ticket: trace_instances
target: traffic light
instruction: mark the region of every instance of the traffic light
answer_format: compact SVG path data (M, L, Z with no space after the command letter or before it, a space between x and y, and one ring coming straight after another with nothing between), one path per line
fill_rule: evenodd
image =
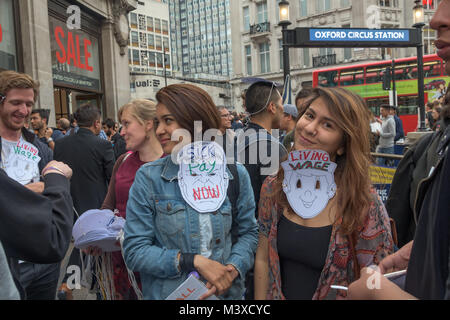
M383 75L383 90L390 90L391 88L391 67L387 67Z

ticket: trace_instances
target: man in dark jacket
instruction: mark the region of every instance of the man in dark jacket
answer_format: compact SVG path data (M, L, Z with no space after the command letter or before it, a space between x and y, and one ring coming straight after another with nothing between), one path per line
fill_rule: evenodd
M55 142L54 159L68 164L74 172L71 182L71 194L74 202L74 206L79 215L88 210L100 208L106 195L108 186L115 160L113 149L111 143L98 137L101 128L100 113L97 108L88 105L84 105L75 112L75 116L79 129L75 134L67 136Z
M74 207L79 216L88 210L100 208L105 198L115 160L112 144L108 141L97 137L102 127L100 117L100 113L98 109L89 105L84 105L77 110L74 115L79 128L76 133L65 137L56 141L55 145L54 154L55 159L66 163L72 168L74 173L71 180L71 193L73 200ZM62 288L65 293L61 297L61 289L58 294L59 299L70 299L71 292L66 283L69 275L66 271L63 281ZM81 266L80 253L78 249L74 249L69 260L69 265Z
M0 169L0 184L2 188L0 195L0 240L5 250L13 278L22 298L46 298L45 292L31 297L26 295L30 288L23 288L21 275L23 264L19 265L18 259L25 260L33 264L37 268L43 269L46 264L55 264L59 267L59 262L64 258L71 238L73 221L72 200L69 193L70 185L69 180L72 173L71 169L65 164L52 160L43 171L43 176L45 188L41 194L32 191L7 176L6 172ZM54 299L59 272L57 268L56 281L47 284L52 285L48 299ZM41 287L46 288L41 277ZM5 283L0 283L1 288Z
M238 161L244 164L248 172L250 177L256 204L255 216L258 217L258 205L260 197L260 191L263 183L266 177L277 172L281 158L287 154L287 152L283 145L279 142L279 137L272 135L272 129L278 129L283 115L283 109L282 98L276 86L276 84L270 81L259 81L254 83L246 90L245 99L246 110L250 115L250 120L244 129L237 132L237 153ZM246 279L246 291L245 298L248 300L254 300L253 277L253 270L249 270Z
M380 264L380 273L365 269L361 270L361 278L350 285L348 289L349 298L370 299L409 299L416 298L429 300L444 299L450 300L450 196L450 131L450 93L448 89L444 102L442 135L436 135L424 153L437 159L418 186L410 191L416 194L414 205L414 218L417 224L413 240L406 244L398 251L382 260ZM450 74L450 14L450 0L442 0L430 22L430 26L437 31L437 39L435 43L438 50L437 54L446 62L445 67L446 72ZM380 274L386 273L406 269L406 277L404 281L404 287L401 288ZM367 283L373 283L374 278L379 290L369 289ZM426 135L420 139L427 139Z

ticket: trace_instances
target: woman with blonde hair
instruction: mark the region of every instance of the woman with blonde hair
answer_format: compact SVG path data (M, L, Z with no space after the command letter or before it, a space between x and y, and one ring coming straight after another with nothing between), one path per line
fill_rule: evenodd
M324 88L318 87L313 90L306 103L306 108L300 115L294 131L294 150L287 156L294 160L294 155L305 154L328 154L328 167L314 167L324 170L329 174L326 180L315 178L311 188L303 194L322 196L322 185L328 185L325 201L312 212L311 208L317 204L314 199L309 202L298 203L304 200L301 193L307 182L298 167L292 166L292 170L282 165L277 175L267 178L262 187L259 208L259 241L255 262L255 299L337 299L345 297L346 291L332 289L331 285L346 286L359 277L360 268L377 263L393 251L393 243L388 216L383 204L371 185L369 172L370 158L370 119L368 110L363 99L347 90L340 88ZM284 177L293 174L298 179L297 184L290 184ZM287 190L293 190L302 199L290 197ZM329 175L334 175L334 182L330 184L330 180Z
M119 109L118 113L119 121L122 125L121 136L125 139L126 145L127 153L121 155L117 160L113 169L112 175L107 194L101 209L117 210L119 216L126 219L126 207L128 200L128 194L135 177L137 171L143 165L161 158L164 154L161 146L155 134L154 125L154 120L156 113L156 104L150 100L142 99L136 99L126 104ZM114 276L114 284L117 300L135 300L137 297L128 278L128 273L121 252L112 252ZM100 254L99 248L89 248L87 253L96 254ZM140 286L139 278L137 274L138 285Z

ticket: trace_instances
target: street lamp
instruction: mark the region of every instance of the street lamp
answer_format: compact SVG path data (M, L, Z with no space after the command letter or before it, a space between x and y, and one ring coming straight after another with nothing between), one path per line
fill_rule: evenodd
M416 28L417 33L418 37L417 54L418 85L418 97L419 119L419 124L418 131L426 131L425 120L424 92L424 83L423 60L423 44L422 29L425 25L424 20L424 10L421 0L415 0L415 5L413 8L413 18L414 22L413 27Z
M167 87L167 82L166 65L166 61L165 46L163 41L163 63L164 75L165 83L165 87Z
M289 69L290 69L289 62L289 48L287 42L287 28L291 23L289 20L289 2L285 0L279 1L279 20L280 20L278 25L282 27L282 32L283 54L283 64L284 80L285 82L290 72ZM284 83L285 88L288 83Z

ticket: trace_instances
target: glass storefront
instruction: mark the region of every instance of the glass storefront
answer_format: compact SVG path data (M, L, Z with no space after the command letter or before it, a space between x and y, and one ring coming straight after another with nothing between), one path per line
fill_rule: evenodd
M53 17L49 17L50 30L53 79L56 85L62 85L71 86L92 91L101 91L100 70L99 47L98 39L91 35L81 30L68 30L65 23Z
M1 0L0 3L0 70L18 70L17 59L16 36L14 21L14 17L13 0Z
M50 36L55 108L56 120L61 117L65 117L74 112L81 106L85 104L89 104L102 110L102 83L101 79L102 75L101 64L101 50L100 35L94 32L81 29L68 29L66 23L58 13L61 12L61 2L56 2L49 0L50 12L56 12L56 14L49 14L49 20ZM82 13L82 27L86 22L86 13ZM92 18L90 18L91 29L99 29L97 25L92 28Z

